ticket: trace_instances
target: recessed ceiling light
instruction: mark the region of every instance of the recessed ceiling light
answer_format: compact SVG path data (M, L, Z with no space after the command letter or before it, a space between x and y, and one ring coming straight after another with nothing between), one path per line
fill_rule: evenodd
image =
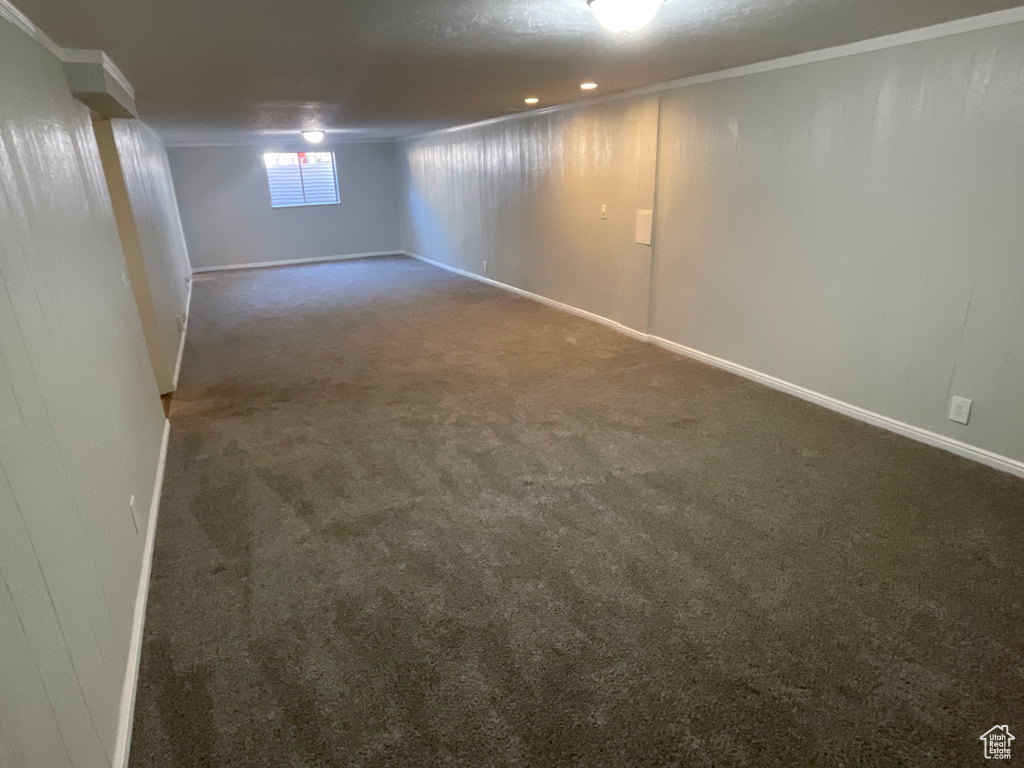
M309 142L314 144L319 143L324 139L324 132L320 130L305 130L301 132L303 137Z
M580 84L580 88L583 90L593 90L597 88L598 84L594 82L585 82Z
M539 98L535 97L529 97L524 99L524 102L529 105L533 105L539 103Z
M601 25L615 33L628 33L636 31L642 28L652 21L665 0L587 0L589 6Z

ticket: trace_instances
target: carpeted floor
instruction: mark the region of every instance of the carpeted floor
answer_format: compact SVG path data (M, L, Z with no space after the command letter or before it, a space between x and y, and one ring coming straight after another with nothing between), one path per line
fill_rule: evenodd
M155 553L131 756L132 768L311 768L347 766L608 766L984 766L980 734L999 723L1024 732L1024 482L668 353L592 323L409 259L391 258L219 274L197 279L181 386L173 401L171 443Z

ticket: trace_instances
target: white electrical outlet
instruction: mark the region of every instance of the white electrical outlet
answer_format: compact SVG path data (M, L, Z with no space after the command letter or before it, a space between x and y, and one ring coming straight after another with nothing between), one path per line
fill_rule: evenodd
M972 404L972 400L962 397L954 396L952 399L948 420L966 425L969 421Z
M486 272L488 271L488 263L489 262L485 261L483 263L483 271Z
M600 217L603 221L607 219L607 204L602 204L600 210Z

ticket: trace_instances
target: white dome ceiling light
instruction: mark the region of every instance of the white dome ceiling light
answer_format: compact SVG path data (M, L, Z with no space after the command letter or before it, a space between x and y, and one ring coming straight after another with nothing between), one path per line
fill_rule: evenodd
M324 137L324 132L320 130L305 130L301 132L303 137L310 143L320 143Z
M600 24L614 33L627 33L634 32L644 27L652 21L665 0L587 0L589 6Z

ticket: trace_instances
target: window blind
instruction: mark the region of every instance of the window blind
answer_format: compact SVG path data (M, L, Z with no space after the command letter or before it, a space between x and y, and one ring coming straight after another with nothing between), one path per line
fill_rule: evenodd
M264 157L266 167L272 207L289 207L307 205L339 204L334 157L333 152L302 152L298 153L267 153Z

